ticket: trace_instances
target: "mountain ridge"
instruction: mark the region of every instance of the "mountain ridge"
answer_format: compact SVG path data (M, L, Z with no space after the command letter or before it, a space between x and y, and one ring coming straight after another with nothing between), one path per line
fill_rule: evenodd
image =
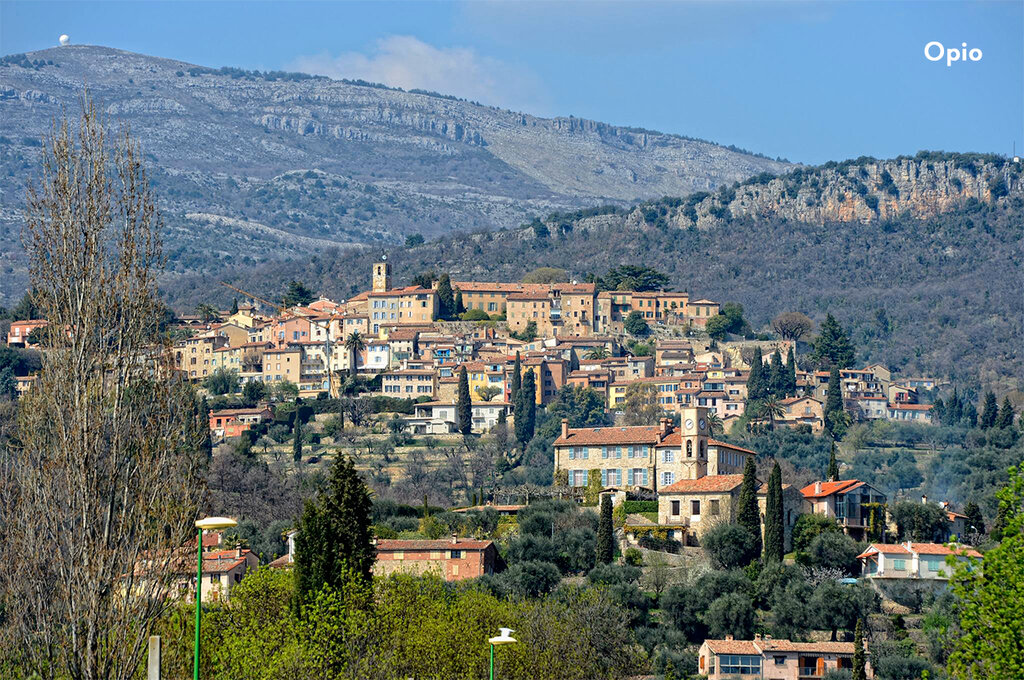
M333 242L340 248L399 243L414 233L433 238L457 229L493 229L547 213L609 202L621 203L714 188L763 172L782 172L794 166L700 140L570 117L548 119L421 91L410 92L357 81L341 81L309 75L206 67L98 46L66 46L0 58L0 248L17 253L25 175L33 172L39 142L62 108L74 116L83 83L113 123L127 121L146 155L157 197L169 227L168 251L173 272L215 272L240 261L252 265L307 255L302 245L195 222L188 215L203 214L260 224L279 232ZM17 296L25 283L25 258L8 253L0 262L10 275L0 286L0 301Z

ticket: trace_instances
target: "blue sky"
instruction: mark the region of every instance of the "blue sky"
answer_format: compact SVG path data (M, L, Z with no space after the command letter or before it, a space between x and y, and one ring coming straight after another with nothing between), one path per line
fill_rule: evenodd
M929 149L1010 153L1013 143L1024 150L1024 2L585 2L191 2L24 2L0 0L0 52L6 54L51 47L62 32L79 44L98 44L211 66L302 70L436 90L539 115L570 115L688 135L808 163L866 155L889 157ZM924 45L931 41L982 49L981 61L947 64L925 60Z

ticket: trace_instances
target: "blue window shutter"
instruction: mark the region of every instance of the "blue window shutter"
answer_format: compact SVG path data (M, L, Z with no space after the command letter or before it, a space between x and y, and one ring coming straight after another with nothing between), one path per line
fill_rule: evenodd
M582 452L582 457L585 459L589 459L589 448L587 447L583 447Z
M602 458L608 459L608 447L603 445L602 450Z
M634 484L634 480L633 469L632 470L631 468L627 470L627 485L631 486Z
M644 467L643 472L643 480L642 484L645 486L649 485L648 484L648 469Z
M569 451L569 459L571 460L575 459L575 448L570 446Z
M601 483L603 488L608 486L608 473L607 469L601 469Z

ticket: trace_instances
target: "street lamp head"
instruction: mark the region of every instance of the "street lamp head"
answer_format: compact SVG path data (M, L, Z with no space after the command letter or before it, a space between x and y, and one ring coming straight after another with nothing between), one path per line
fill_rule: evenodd
M206 517L196 521L195 525L198 529L209 530L223 529L237 526L237 521L227 517Z
M500 636L491 637L488 642L493 645L507 644L518 642L515 638L511 637L511 633L516 632L512 629L503 627L498 629L500 630Z

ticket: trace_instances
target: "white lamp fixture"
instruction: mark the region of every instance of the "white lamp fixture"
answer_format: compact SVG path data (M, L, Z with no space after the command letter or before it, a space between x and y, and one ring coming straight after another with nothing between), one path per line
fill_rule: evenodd
M510 635L515 632L513 629L501 627L500 629L500 635L490 638L489 643L493 645L515 643L518 641Z
M228 528L237 526L237 521L233 519L225 517L206 517L195 522L195 526L201 530L212 530Z

